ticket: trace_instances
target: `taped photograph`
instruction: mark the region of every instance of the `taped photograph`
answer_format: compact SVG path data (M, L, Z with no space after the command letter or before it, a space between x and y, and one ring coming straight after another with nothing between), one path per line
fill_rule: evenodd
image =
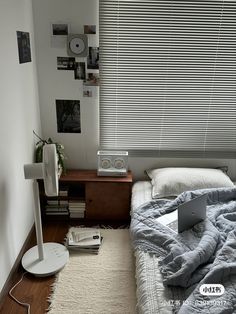
M69 24L65 23L53 23L52 22L51 27L52 36L67 36L69 33Z
M84 25L84 34L96 34L96 25Z
M80 100L67 100L57 99L56 102L57 125L57 129L58 133L81 133L81 125L80 104Z
M99 73L88 73L87 75L87 79L84 83L84 85L91 86L98 86L99 84Z
M86 76L85 71L85 63L83 62L76 62L75 64L75 68L74 70L75 76L74 78L78 80L85 80Z
M89 54L87 60L87 68L90 69L99 69L99 47L89 47Z
M29 32L27 32L17 31L17 41L18 45L19 61L20 64L28 62L31 62L31 52L30 41L30 37Z
M60 70L75 70L75 58L73 57L57 57L57 69Z

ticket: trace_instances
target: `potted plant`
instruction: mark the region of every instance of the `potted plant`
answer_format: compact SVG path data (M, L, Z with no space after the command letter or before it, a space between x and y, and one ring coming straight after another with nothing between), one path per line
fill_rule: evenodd
M50 138L46 139L48 140L43 139L34 132L36 131L33 131L34 135L40 140L36 143L35 159L36 163L38 162L42 162L43 146L46 144L55 144L56 146L56 150L58 158L58 171L59 177L61 174L65 174L66 170L64 160L65 160L64 147L62 144L55 142Z

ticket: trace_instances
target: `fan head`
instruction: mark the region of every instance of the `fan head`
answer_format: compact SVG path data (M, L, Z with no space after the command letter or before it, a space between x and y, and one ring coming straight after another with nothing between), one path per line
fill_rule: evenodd
M58 194L58 165L57 158L56 145L54 144L45 144L43 148L43 165L44 173L43 177L44 181L45 194L48 196L57 196Z

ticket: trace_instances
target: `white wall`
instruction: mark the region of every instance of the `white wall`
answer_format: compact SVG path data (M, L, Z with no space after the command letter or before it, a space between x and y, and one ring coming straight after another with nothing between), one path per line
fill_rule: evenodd
M4 284L24 242L33 224L33 214L32 183L24 180L23 169L23 164L32 162L33 158L34 139L32 133L33 129L40 131L37 83L34 50L34 38L32 18L32 5L31 0L0 0L0 40L1 44L0 73L0 88L1 86L0 111L0 208L0 292ZM19 63L16 31L25 31L30 32L32 58L33 62L21 64Z
M36 55L38 64L39 82L39 91L41 111L43 136L47 138L49 136L65 145L65 149L67 156L67 166L77 168L93 168L96 164L96 153L98 146L98 87L93 87L93 91L95 96L91 98L83 97L81 80L74 80L74 71L57 70L57 56L66 57L67 55L66 45L61 47L56 41L51 39L50 32L51 23L56 22L69 22L71 27L71 33L83 34L83 25L94 24L98 26L98 0L72 0L68 1L64 0L33 0L35 26L36 48ZM81 134L77 134L57 133L56 112L55 99L69 99L80 100L81 114ZM89 46L98 46L98 33L95 35L88 35ZM86 61L86 58L75 58L81 62Z
M53 22L69 22L71 25L71 33L83 33L83 24L96 24L98 27L98 0L72 0L68 1L64 0L33 0L34 7L36 46L37 57L39 73L39 85L43 135L47 137L51 136L54 139L64 144L67 156L67 167L85 169L96 168L96 154L98 146L99 127L98 123L99 101L98 97L90 98L83 98L82 93L82 82L74 80L72 71L58 71L56 63L57 56L67 56L66 47L56 47L55 43L51 43L50 32L50 24ZM231 177L236 178L236 160L184 159L177 158L171 158L130 158L129 163L134 175L135 179L145 178L144 174L144 170L152 167L175 166L197 166L212 167L224 165L228 165ZM56 98L61 99L79 99L81 102L82 126L82 134L67 134L57 133L55 102ZM98 35L89 35L89 45L98 45Z

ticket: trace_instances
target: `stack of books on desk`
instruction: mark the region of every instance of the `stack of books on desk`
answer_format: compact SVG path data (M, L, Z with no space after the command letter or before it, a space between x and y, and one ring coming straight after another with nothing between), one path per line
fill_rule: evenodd
M69 208L70 218L84 218L85 216L85 201L83 200L70 200L69 203Z
M68 215L68 201L66 200L47 200L47 204L45 209L46 215L50 216L63 215Z
M66 245L69 250L74 250L80 252L98 254L102 242L102 238L99 229L89 228L83 228L71 227L67 235L66 241Z

